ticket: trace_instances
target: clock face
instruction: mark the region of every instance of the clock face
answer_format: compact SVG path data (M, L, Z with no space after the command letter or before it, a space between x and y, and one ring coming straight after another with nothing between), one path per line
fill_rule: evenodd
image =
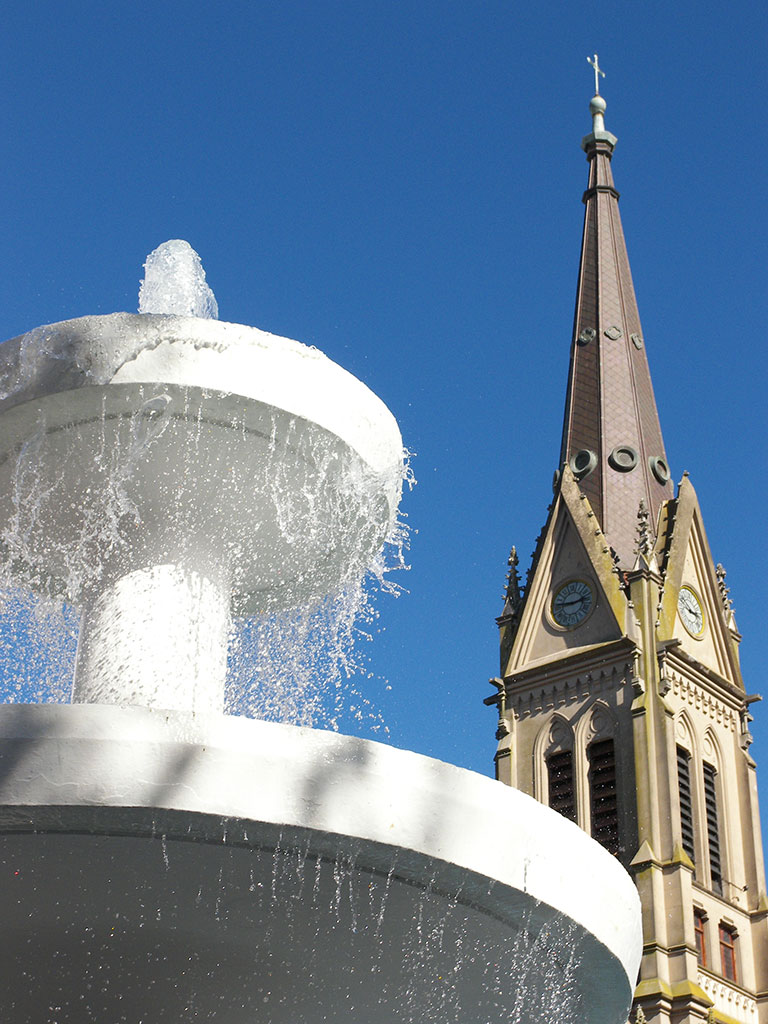
M590 613L594 604L594 597L592 589L586 581L575 579L561 586L556 592L552 601L551 611L554 621L559 625L566 628L572 628L579 625Z
M688 632L697 639L703 635L705 622L703 609L697 594L688 586L682 586L678 598L678 611L681 621Z

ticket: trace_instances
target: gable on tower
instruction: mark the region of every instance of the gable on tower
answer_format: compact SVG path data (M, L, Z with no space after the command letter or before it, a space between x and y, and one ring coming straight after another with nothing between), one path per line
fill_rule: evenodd
M711 554L696 493L687 474L681 481L675 501L671 502L664 529L657 541L656 556L663 568L664 584L658 611L658 636L660 643L678 639L681 652L743 690L744 686L739 665L738 646L739 637L734 618Z
M566 466L559 481L556 496L536 550L513 636L509 635L507 645L502 638L502 674L508 675L525 666L559 656L568 651L609 642L620 638L625 633L624 610L626 603L621 592L618 570L609 547L587 498L579 489L570 469Z

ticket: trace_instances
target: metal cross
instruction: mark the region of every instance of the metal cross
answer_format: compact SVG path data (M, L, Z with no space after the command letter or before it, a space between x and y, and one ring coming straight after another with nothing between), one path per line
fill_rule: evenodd
M599 95L599 76L605 77L605 73L599 67L597 54L595 54L594 59L587 57L588 63L593 67L595 75L595 95Z

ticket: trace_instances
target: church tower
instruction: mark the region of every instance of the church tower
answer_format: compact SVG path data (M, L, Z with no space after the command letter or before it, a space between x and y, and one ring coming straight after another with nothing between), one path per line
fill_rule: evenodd
M768 906L749 724L751 702L739 668L739 636L721 566L712 559L695 490L686 473L675 492L667 462L610 165L617 139L606 129L595 58L596 94L590 104L594 130L582 140L589 171L561 452L549 514L523 588L513 548L500 627L501 670L496 693L485 702L498 706L497 778L532 795L577 823L618 857L636 879L643 908L644 951L630 1022L661 1024L704 1022L768 1024Z

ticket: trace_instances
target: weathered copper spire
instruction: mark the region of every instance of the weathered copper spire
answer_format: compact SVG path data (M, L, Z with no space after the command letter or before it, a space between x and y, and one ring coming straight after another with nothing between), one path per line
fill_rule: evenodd
M614 186L610 162L617 139L604 129L605 102L597 91L590 104L594 130L581 141L589 163L589 185L582 199L586 206L560 464L568 463L588 498L606 538L617 553L621 567L631 568L635 558L637 510L642 499L649 511L651 524L655 526L660 503L673 495L618 206L619 195ZM601 72L594 61L596 86Z

